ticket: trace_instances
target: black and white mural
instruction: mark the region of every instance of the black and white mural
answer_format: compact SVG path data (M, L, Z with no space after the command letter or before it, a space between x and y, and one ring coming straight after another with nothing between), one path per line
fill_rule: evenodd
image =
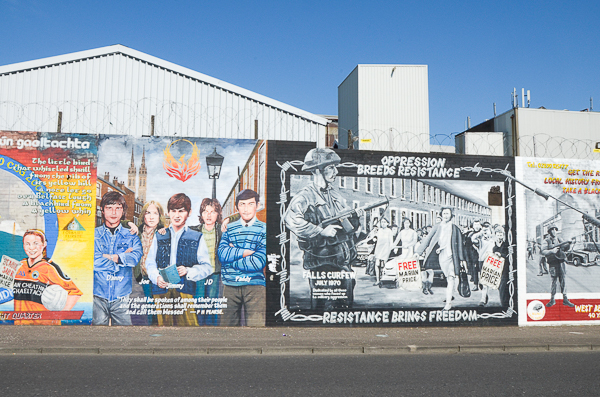
M289 142L270 142L268 168L268 205L267 281L268 297L267 324L293 325L394 326L516 323L516 262L513 255L516 225L513 209L514 191L514 162L511 158L418 153L400 153L336 150Z
M594 160L520 157L516 161L518 219L528 219L519 225L519 244L518 257L521 264L519 277L522 291L519 314L519 325L599 324L600 314L600 162Z

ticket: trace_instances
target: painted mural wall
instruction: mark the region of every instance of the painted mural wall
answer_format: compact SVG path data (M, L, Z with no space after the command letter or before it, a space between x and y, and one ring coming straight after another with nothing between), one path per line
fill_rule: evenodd
M267 272L268 306L267 325L346 326L484 325L517 323L516 259L513 251L516 234L516 219L514 211L514 160L510 158L356 151L335 151L297 143L269 142L269 184Z
M264 193L265 167L260 167L261 158L266 161L266 143L261 141L187 138L137 138L121 136L100 136L98 146L99 153L94 268L94 312L92 324L96 325L227 326L265 326L265 292L266 234Z
M0 321L4 324L183 325L265 326L266 203L266 165L267 145L264 141L185 138L147 138L18 132L2 132L0 142L0 177L4 188L0 198Z
M90 324L92 319L94 230L97 151L96 137L88 135L4 132L0 133L0 184L3 188L0 197L0 319L2 324Z
M312 143L172 137L142 137L1 131L0 140L0 258L0 324L219 326L360 326L545 325L568 323L596 323L600 315L597 269L600 264L600 163L589 161L471 156L317 149Z
M517 188L517 216L528 221L519 223L518 230L519 290L524 291L519 307L519 323L525 325L596 324L600 318L600 215L600 162L587 160L540 158L517 158L516 166Z

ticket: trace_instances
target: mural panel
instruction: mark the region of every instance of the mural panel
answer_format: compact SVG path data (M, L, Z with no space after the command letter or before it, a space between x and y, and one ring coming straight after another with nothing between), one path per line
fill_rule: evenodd
M268 306L267 324L272 325L370 326L465 325L516 324L516 261L513 253L516 221L514 211L514 161L510 158L316 149L313 145L287 142L269 142L269 228L267 264Z
M597 323L600 317L600 162L587 160L540 158L517 158L516 167L518 217L527 221L519 224L519 263L524 264L519 269L520 290L525 291L520 302L519 323L523 325L542 325L572 323Z
M264 141L185 138L137 138L121 136L102 136L99 141L99 153L94 265L94 325L105 325L216 326L265 326L265 281L264 270L266 261L265 186L267 145Z
M3 187L0 199L0 321L4 324L63 325L72 324L89 324L92 319L92 290L93 246L97 148L95 136L85 135L2 131L0 137L0 183Z

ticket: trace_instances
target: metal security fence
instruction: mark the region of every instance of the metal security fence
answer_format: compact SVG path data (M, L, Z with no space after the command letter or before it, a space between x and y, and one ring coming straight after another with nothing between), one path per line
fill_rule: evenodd
M550 136L546 134L537 134L535 135L521 136L519 139L519 151L518 155L528 157L549 157L568 158L591 159L597 160L600 159L600 153L594 153L595 142L591 140L572 139L565 137ZM598 139L600 142L600 135Z
M354 147L363 150L379 150L392 151L415 152L430 152L430 136L426 134L420 134L407 131L400 131L394 128L390 128L385 130L359 130L357 134L352 134Z
M38 102L23 104L11 101L0 101L0 130L8 130L105 134L173 136L193 136L244 139L273 139L317 142L322 127L301 118L270 111L262 107L243 109L227 106L211 106L168 101L161 102L151 98L145 98L137 101L119 101L111 103L91 101L83 103L70 101L58 102ZM354 131L335 128L336 135L327 135L326 143L331 146L336 139L340 149L416 152L448 152L461 154L484 155L593 159L600 160L600 154L593 151L596 142L591 140L573 139L566 136L553 136L546 134L521 135L515 140L506 132L471 132L464 134L451 133L430 135L395 129Z
M479 155L536 157L572 158L600 160L600 153L593 152L597 141L581 139L573 139L566 136L553 136L546 134L520 135L515 141L509 133L499 132L471 132L464 134L451 133L447 134L433 134L428 136L407 131L399 131L395 129L367 131L361 130L356 133L352 131L344 131L340 129L337 134L346 134L353 137L350 149L416 152L448 152L460 154ZM343 144L339 147L344 149L347 147Z
M222 103L208 104L159 101L153 98L144 98L136 101L125 100L108 103L100 101L78 102L74 101L52 102L36 102L24 104L11 101L0 101L0 129L7 130L102 134L117 134L139 136L155 135L164 136L212 137L238 139L281 139L316 141L319 135L319 131L325 127L310 120L257 103L250 107L240 107Z

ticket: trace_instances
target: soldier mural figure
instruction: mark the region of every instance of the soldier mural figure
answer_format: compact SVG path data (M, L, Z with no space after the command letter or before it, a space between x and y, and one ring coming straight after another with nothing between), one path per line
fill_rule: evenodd
M311 305L313 309L324 307L351 307L353 303L354 274L351 267L357 256L355 236L360 230L360 216L364 213L363 209L351 210L346 204L340 193L331 187L338 173L337 166L342 160L332 149L316 148L307 152L302 170L312 172L314 181L292 198L288 209L284 216L287 227L297 236L299 247L303 252L303 264L305 277L308 278L311 290ZM339 281L338 290L345 290L345 295L332 294L333 289L323 288L323 281ZM321 280L318 276L329 273L337 275L338 280Z
M565 266L566 256L565 251L569 249L570 243L569 241L563 241L557 234L558 228L555 226L551 226L548 231L548 236L542 249L542 253L546 258L552 280L551 289L551 300L546 304L546 308L555 305L555 296L558 282L560 283L561 291L563 298L563 305L570 307L576 306L567 299L566 281L565 279L566 271Z

